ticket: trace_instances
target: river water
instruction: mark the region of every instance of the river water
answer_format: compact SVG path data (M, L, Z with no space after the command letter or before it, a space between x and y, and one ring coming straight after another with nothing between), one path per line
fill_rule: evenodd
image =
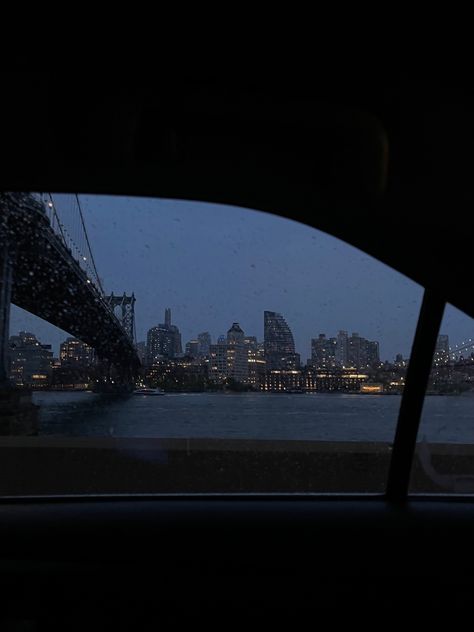
M40 435L181 438L280 439L336 441L393 441L401 397L393 395L308 394L224 393L169 394L159 397L135 396L117 398L86 392L36 392L33 399L40 407ZM430 442L474 443L474 395L455 396L427 396L419 436Z

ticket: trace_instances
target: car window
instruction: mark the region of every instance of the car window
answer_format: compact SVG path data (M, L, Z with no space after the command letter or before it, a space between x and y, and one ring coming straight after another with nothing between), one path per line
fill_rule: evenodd
M474 320L451 305L447 305L437 341L418 436L416 453L412 471L410 489L411 493L473 494L474 488Z
M0 493L4 495L33 494L131 493L383 492L423 288L357 249L314 228L275 215L241 208L187 201L83 195L33 194L2 194L1 202L9 224L3 227L3 239L8 248L4 257L4 307L11 303L9 324L4 327L5 372L0 443Z

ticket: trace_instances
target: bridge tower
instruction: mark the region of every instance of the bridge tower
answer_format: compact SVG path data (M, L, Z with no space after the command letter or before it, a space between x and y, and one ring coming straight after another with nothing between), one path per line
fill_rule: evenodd
M115 296L112 291L111 296L105 296L105 299L114 312L117 307L121 307L121 323L130 340L135 344L135 320L134 307L136 300L133 293L129 296L125 293L121 296Z

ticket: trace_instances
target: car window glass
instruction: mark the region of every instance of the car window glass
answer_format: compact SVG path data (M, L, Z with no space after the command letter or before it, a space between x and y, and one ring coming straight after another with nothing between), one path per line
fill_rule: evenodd
M390 454L423 289L397 272L346 243L306 225L267 213L200 202L84 195L4 194L1 201L11 224L2 234L9 253L4 259L4 288L10 288L12 304L7 339L7 389L3 388L0 494L21 494L219 492L384 492Z

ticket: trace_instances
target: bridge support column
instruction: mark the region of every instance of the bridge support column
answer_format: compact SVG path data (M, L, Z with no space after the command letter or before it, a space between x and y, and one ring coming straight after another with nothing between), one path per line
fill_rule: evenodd
M0 435L28 435L37 434L37 415L38 407L32 403L32 397L30 392L17 389L12 387L9 378L9 328L12 285L13 261L13 249L8 239L7 227L2 223L0 227Z

